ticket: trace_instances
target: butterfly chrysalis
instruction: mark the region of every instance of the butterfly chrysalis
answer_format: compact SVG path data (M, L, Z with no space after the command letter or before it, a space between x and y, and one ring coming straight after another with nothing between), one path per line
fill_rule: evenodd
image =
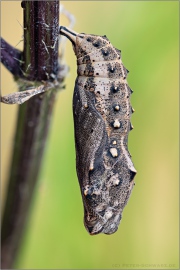
M68 38L72 43L75 54L77 58L77 78L75 84L73 99L73 110L75 134L76 160L76 165L78 178L84 206L84 223L87 230L92 235L100 233L111 234L117 230L122 216L122 212L128 200L134 185L134 178L136 174L136 170L131 160L127 145L129 132L133 127L130 121L131 115L134 111L130 103L130 96L132 91L128 85L126 78L128 72L122 63L120 51L113 47L106 36L102 36L83 34L79 34L65 27L60 27L60 33Z

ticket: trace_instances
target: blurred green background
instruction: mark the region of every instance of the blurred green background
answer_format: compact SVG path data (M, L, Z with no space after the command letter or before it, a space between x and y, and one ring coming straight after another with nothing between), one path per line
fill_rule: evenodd
M16 264L16 268L21 269L112 269L132 268L141 269L178 269L178 227L179 215L178 192L179 188L178 177L178 128L179 124L178 117L179 83L178 79L179 71L179 30L178 23L179 15L178 11L179 1L73 1L61 1L66 9L76 17L75 31L102 35L106 35L114 46L122 50L122 60L125 66L129 70L128 81L134 92L131 98L131 102L136 111L132 118L134 128L129 137L129 149L138 173L135 179L136 184L128 204L125 209L119 230L113 235L105 235L89 236L83 225L83 208L75 168L75 156L72 111L72 99L74 84L76 76L76 59L69 40L67 44L65 58L66 62L70 67L70 72L66 81L66 89L59 93L56 102L42 169L33 202L29 219L22 246ZM1 154L2 204L5 196L7 176L11 150L13 143L16 114L18 106L1 105ZM1 34L9 43L22 50L22 10L20 1L1 1ZM3 95L17 91L17 87L10 74L2 65L1 72L1 90ZM68 25L67 19L61 16L61 25Z

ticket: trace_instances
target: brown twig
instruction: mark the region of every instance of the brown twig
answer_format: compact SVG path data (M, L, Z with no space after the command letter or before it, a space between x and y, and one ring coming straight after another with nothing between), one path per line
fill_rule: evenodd
M9 182L2 223L2 269L9 269L13 267L21 241L24 228L27 221L28 211L33 194L33 191L37 180L48 133L49 129L50 121L56 94L54 89L38 96L35 96L27 102L19 107L14 146L10 170ZM20 91L26 90L28 85L27 81L29 80L31 85L33 81L52 80L57 77L58 69L58 45L59 11L59 1L23 1L22 6L24 10L24 34L23 69L23 74L26 79L23 84L19 85ZM6 56L4 53L4 64L6 61ZM7 55L10 55L7 50Z

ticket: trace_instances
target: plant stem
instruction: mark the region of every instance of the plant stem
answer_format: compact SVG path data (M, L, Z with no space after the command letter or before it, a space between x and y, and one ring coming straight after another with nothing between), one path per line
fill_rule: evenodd
M24 228L27 221L30 204L32 200L34 188L37 181L49 129L50 122L56 94L55 89L34 97L19 107L14 146L11 165L9 170L10 172L7 193L2 222L2 269L10 269L13 267L21 242ZM58 42L59 20L59 1L23 1L22 6L24 10L24 36L23 69L26 80L23 85L19 85L20 91L25 90L28 85L27 80L29 80L31 85L35 81L46 80L57 76L58 68Z
M6 68L15 76L22 76L22 72L20 68L21 59L22 55L21 51L18 50L9 44L2 38L0 38L1 50L1 61Z

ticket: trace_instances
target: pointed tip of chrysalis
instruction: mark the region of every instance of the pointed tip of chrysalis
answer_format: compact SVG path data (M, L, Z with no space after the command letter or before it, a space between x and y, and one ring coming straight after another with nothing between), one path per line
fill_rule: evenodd
M130 126L130 130L133 130L134 128L134 127L131 122Z
M131 108L132 113L136 112L135 111L135 109L133 108Z

